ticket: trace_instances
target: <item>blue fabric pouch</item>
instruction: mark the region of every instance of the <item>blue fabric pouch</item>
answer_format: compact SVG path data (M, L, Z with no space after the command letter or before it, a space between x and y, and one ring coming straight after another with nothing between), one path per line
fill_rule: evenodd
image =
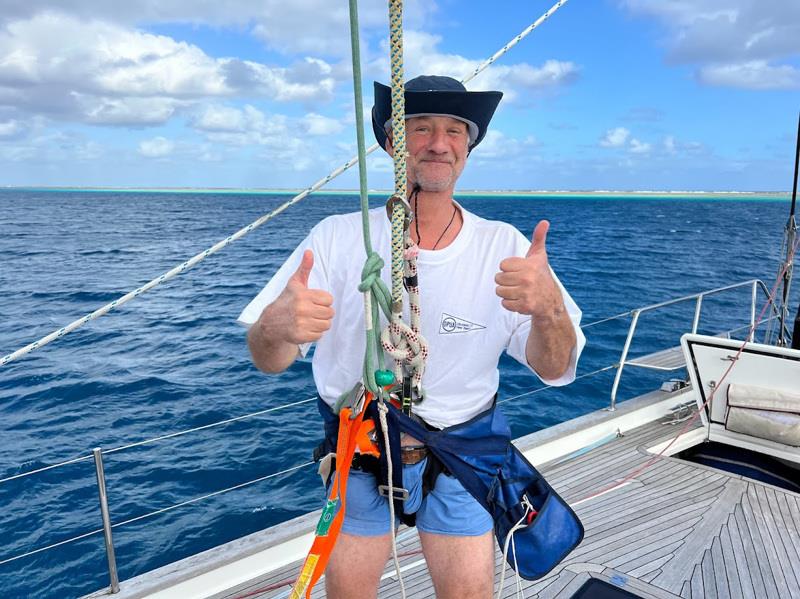
M489 512L495 523L495 534L502 551L510 532L522 519L522 526L513 533L513 543L509 543L508 564L525 579L535 580L547 574L582 541L584 533L582 524L574 512L512 443L510 429L504 416L493 405L490 409L461 424L438 431L431 431L391 406L388 414L390 431L394 420L399 429L422 441L476 500ZM525 513L533 515L529 522ZM527 509L530 505L536 514Z

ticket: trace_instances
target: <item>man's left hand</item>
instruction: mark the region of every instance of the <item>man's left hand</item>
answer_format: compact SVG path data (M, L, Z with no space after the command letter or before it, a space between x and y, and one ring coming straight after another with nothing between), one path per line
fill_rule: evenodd
M511 257L503 260L499 265L500 271L495 277L497 295L502 298L502 306L510 311L532 316L533 319L555 319L564 309L562 294L551 273L546 252L546 238L550 223L544 219L538 223L534 231L531 245L525 257Z

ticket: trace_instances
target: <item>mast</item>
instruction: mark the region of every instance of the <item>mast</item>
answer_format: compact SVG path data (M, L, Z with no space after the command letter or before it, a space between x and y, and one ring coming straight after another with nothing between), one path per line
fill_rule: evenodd
M795 219L798 179L798 168L800 164L800 114L798 114L798 123L797 139L792 197L789 217L785 228L786 250L783 272L783 289L780 315L778 343L781 346L786 346L787 342L784 337L784 331L789 319L788 305L794 259L793 251L797 234L797 227ZM796 349L800 349L800 306L798 306L798 312L794 322L794 328L791 340L791 346Z

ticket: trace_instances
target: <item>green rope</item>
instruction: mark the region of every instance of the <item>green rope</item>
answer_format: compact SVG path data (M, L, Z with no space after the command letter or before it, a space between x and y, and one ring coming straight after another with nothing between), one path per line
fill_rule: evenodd
M367 185L366 152L363 125L363 107L358 17L356 0L350 0L350 25L357 138L362 229L365 252L367 257L362 271L361 282L357 288L364 294L366 327L366 345L363 369L363 379L365 387L374 394L380 395L382 388L375 382L375 370L383 365L383 352L378 340L380 326L379 307L389 319L390 313L390 294L380 275L385 261L372 249L369 219L369 207Z
M406 158L402 39L402 0L389 0L390 24L392 103L392 132L394 152L395 187L392 206L391 225L392 234L391 241L392 262L391 266L392 290L390 294L380 275L385 262L372 248L369 221L369 209L366 172L366 156L363 127L363 107L357 8L357 0L349 0L352 57L360 188L363 239L366 257L358 289L364 294L366 337L366 344L363 369L363 381L366 389L381 397L383 388L375 379L376 367L382 367L384 355L379 336L381 309L389 322L397 324L402 318L405 267L404 251L408 241L408 221L410 216L407 206ZM397 362L395 369L397 376L402 376L402 367Z

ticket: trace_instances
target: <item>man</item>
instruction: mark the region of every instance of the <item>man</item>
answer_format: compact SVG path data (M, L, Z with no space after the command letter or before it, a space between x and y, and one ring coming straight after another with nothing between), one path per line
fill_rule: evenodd
M504 350L552 385L571 382L584 339L578 327L580 311L552 273L546 255L547 220L539 222L530 241L508 224L483 220L462 208L453 198L454 188L470 153L484 137L501 92L467 92L461 83L447 77L421 76L406 83L407 174L414 217L410 234L420 249L418 262L423 334L431 344L423 384L425 398L413 409L428 425L441 429L462 423L493 406L499 378L497 363ZM281 372L316 341L312 370L320 396L329 406L360 379L365 342L362 297L357 288L364 259L360 247L361 223L359 214L333 216L319 223L239 318L249 325L248 343L255 364L265 372ZM431 491L424 498L419 484L426 462L403 456L403 481L410 494L404 509L415 513L421 543L438 598L491 597L493 589L494 548L492 519L454 477L439 474ZM375 476L354 470L350 476L344 525L325 574L329 598L374 597L391 549L388 501L377 493ZM376 83L372 121L377 140L392 155L390 88ZM390 227L384 208L369 211L373 246L389 263ZM323 408L323 416L330 420L330 409Z

